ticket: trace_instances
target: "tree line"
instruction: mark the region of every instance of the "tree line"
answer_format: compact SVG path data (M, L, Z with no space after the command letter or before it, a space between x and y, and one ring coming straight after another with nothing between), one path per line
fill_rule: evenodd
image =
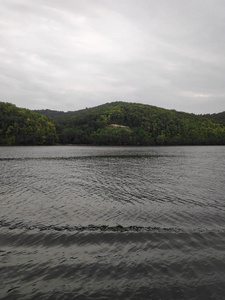
M55 144L58 140L58 135L56 131L55 125L50 121L48 117L34 112L27 109L17 108L14 104L8 103L0 102L0 145L48 145Z
M217 114L213 115L198 115L170 110L148 105L134 103L120 102L107 103L102 105L73 112L63 112L48 110L34 111L18 108L14 105L7 103L0 102L0 144L5 145L29 145L64 144L114 145L225 145L225 124L221 119L225 113L220 113L217 120Z
M54 114L52 111L41 111L50 117L54 121L59 135L59 139L62 144L83 144L106 145L198 145L225 144L225 125L212 118L190 114L173 110L169 110L153 106L133 103L121 102L112 102L92 108L88 108L78 111L65 113L63 112ZM121 127L111 127L110 124L116 124L130 127L128 129Z

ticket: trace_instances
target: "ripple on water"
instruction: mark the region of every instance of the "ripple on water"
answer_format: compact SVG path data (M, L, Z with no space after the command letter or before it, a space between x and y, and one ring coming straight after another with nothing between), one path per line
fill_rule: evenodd
M10 147L1 149L0 160L1 171L0 176L0 263L0 293L1 299L172 299L222 299L225 292L224 259L225 237L224 225L225 215L225 188L223 176L224 172L224 147L125 147Z

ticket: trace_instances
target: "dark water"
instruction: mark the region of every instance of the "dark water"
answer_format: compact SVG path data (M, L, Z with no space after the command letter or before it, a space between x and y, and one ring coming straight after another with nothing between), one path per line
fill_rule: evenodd
M225 147L77 147L0 147L0 299L225 299L225 155Z

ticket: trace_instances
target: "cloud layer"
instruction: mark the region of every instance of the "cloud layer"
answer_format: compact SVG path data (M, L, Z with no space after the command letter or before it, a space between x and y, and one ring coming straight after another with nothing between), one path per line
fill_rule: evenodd
M31 1L23 0L2 0L0 14L0 101L12 102L19 106L34 109L48 108L67 111L80 109L114 101L137 102L194 113L210 113L225 111L225 62L224 58L225 48L224 32L225 4L224 0L191 0L187 1L173 0L106 0L66 0Z

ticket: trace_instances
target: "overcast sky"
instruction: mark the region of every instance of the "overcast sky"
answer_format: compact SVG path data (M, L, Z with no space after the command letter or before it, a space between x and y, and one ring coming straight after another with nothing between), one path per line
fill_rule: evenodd
M10 102L24 108L37 109L76 110L99 105L107 102L118 101L135 102L200 114L225 111L225 0L32 0L0 0L0 101Z

